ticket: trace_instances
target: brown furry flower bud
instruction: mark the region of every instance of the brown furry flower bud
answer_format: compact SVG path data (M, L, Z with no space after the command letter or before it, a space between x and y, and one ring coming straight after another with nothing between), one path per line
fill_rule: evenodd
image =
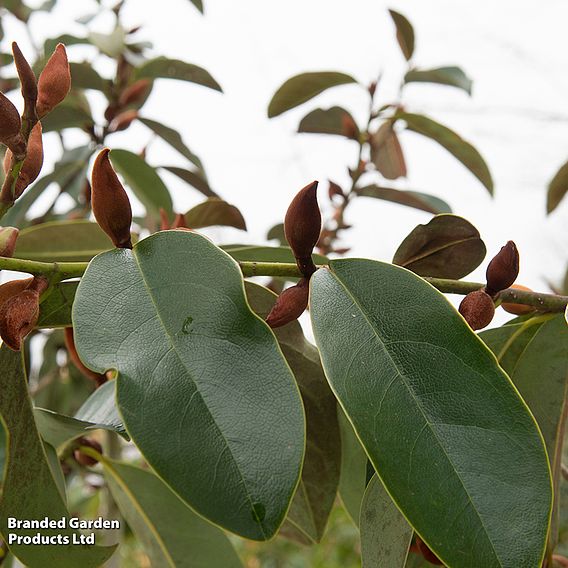
M23 339L32 331L39 317L39 292L35 290L26 289L5 301L0 308L0 336L6 345L13 350L18 352L21 348Z
M495 311L495 305L490 295L483 290L477 290L466 295L460 304L459 311L464 318L473 330L477 330L485 328L492 321Z
M100 386L107 381L106 375L97 373L87 368L81 360L76 349L74 338L73 327L66 327L64 330L64 335L65 343L68 353L70 359L80 372L87 377L95 381L96 385Z
M94 163L92 175L91 206L95 217L99 225L111 239L115 246L119 248L132 248L130 229L132 221L132 212L130 202L126 192L119 180L109 160L109 149L105 148L99 154Z
M489 295L494 296L500 291L510 287L517 278L519 271L519 254L514 241L508 241L506 245L502 247L498 254L492 259L487 268L486 274L487 282L486 290Z
M0 92L0 142L17 154L25 152L26 143L20 132L21 126L21 119L18 111L11 101L5 95Z
M132 123L132 122L138 118L138 111L132 109L123 112L116 116L111 122L109 126L109 133L117 132L126 130Z
M26 156L16 184L15 195L15 199L21 196L24 191L40 174L43 164L43 152L42 129L41 124L39 121L33 128L28 141Z
M71 75L66 52L64 45L60 43L57 45L55 50L45 66L39 77L38 84L38 92L37 113L39 118L43 117L65 99L71 87Z
M91 467L97 464L98 460L91 456L84 453L78 448L74 451L73 456L76 461L80 464L84 466ZM103 450L100 444L94 440L85 438L80 438L77 442L82 446L90 447L102 455Z
M3 283L0 287L0 308L4 302L11 298L15 296L24 290L28 288L34 277L29 277L29 278L13 280Z
M297 319L303 313L307 306L309 294L309 282L307 278L303 278L296 285L286 289L279 295L274 306L266 318L266 323L272 328L280 327Z
M16 42L12 42L12 50L18 75L20 79L21 91L23 97L26 105L29 109L36 109L38 93L37 79L31 67L19 48Z
M303 275L309 277L316 269L311 257L313 249L319 239L321 228L321 216L317 201L317 190L318 182L315 181L301 189L291 202L286 214L284 224L285 235L296 259L299 268Z
M421 539L417 535L416 542L418 549L424 558L428 562L435 565L443 565L443 563Z
M124 107L131 105L139 105L144 100L150 89L153 82L148 79L140 79L125 89L121 94L119 100L119 106Z
M19 229L12 227L0 227L0 256L5 257L12 257L15 249L17 238L19 233Z

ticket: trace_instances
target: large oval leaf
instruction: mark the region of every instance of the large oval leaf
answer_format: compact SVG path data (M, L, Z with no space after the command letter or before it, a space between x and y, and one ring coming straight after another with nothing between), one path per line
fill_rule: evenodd
M410 60L414 52L415 40L413 27L407 18L403 15L395 10L389 9L390 16L395 24L397 40L404 56L408 60Z
M188 227L196 229L213 226L230 226L242 230L246 230L246 223L241 213L238 208L217 197L210 197L209 199L195 206L185 213L185 222Z
M393 258L393 263L406 268L420 275L443 278L459 279L467 275L480 265L486 255L486 248L477 229L466 220L456 215L443 214L435 217L426 224L416 226L399 246Z
M451 207L443 200L431 195L420 192L403 190L381 186L373 185L363 187L354 189L357 195L375 198L396 203L435 214L451 213Z
M329 269L319 269L312 278L310 305L314 332L329 382L350 419L370 459L393 500L425 542L446 564L455 568L538 568L542 562L550 517L552 496L550 470L542 436L531 413L487 347L480 341L444 296L411 272L392 265L373 261L353 259L331 261Z
M328 109L316 109L307 114L301 121L298 127L298 132L305 133L317 133L335 135L340 135L357 140L359 139L359 129L351 114L345 109L339 106L335 106Z
M0 399L0 420L4 434L0 439L0 476L2 491L0 503L0 531L7 542L9 534L34 536L39 530L8 529L8 518L43 520L46 516L52 519L70 518L65 503L56 482L53 478L46 451L41 440L35 424L24 367L22 354L10 350L4 344L0 349L0 365L3 381ZM97 568L111 556L115 548L84 545L59 545L53 544L31 545L12 543L10 547L11 552L28 567L35 568L50 566L65 568ZM65 529L40 529L41 534L57 538L58 534L68 538L70 543L76 531Z
M167 188L156 172L156 170L150 166L139 156L127 150L112 150L110 155L112 163L116 170L123 176L126 183L154 218L159 219L161 207L171 216L173 216L173 209L171 197Z
M203 236L188 231L163 231L146 238L130 250L116 250L101 254L92 261L79 286L73 309L75 339L80 358L94 370L118 369L117 400L128 433L157 473L200 514L225 528L252 539L271 538L283 521L298 480L304 453L304 419L300 397L291 372L269 327L250 310L245 298L241 273L235 262Z
M396 568L404 568L413 534L413 530L391 499L379 478L374 475L368 485L365 492L361 506L360 526L361 536L361 552L363 568L379 568L383 567Z
M268 117L272 118L306 102L326 90L333 87L356 82L354 78L344 73L331 71L327 72L310 72L297 75L284 82L275 93L269 104L268 111Z
M57 221L32 226L21 231L18 237L15 254L18 258L41 261L59 262L72 261L87 261L101 252L114 248L112 242L96 223L84 220L74 221Z
M435 141L443 147L465 166L486 188L491 195L493 192L493 181L488 166L476 148L453 131L428 117L422 115L402 112L397 112L396 118L403 119L407 125L407 129L427 137Z
M228 538L217 528L209 524L198 516L182 501L154 474L134 466L104 458L102 462L110 490L121 512L129 525L143 544L153 566L163 568L201 568L210 567L237 568L243 566Z
M471 96L472 81L464 72L461 68L453 66L430 69L412 69L405 74L404 83L417 82L427 82L456 87L462 89Z
M547 196L547 213L550 213L557 207L568 191L568 162L566 162L558 171L549 184Z

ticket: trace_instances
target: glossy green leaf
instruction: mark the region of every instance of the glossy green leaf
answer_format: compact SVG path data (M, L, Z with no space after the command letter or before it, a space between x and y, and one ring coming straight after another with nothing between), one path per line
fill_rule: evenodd
M370 141L371 153L370 151L371 160L383 177L390 180L394 180L406 176L407 170L403 152L397 135L390 120L383 123L377 131L371 136Z
M241 272L235 262L203 236L189 231L161 231L137 243L132 250L118 249L101 254L92 260L79 286L73 309L76 348L84 364L99 372L117 368L117 402L128 433L152 467L180 497L206 518L236 533L259 540L270 538L282 523L299 478L304 450L304 420L300 397L291 372L269 327L250 310L245 298Z
M493 195L493 182L491 174L487 165L483 158L476 148L453 131L428 117L422 115L402 112L397 112L395 117L405 121L408 130L415 132L431 139L441 145L468 169L486 188Z
M221 87L208 71L198 66L175 59L171 59L164 57L160 57L148 61L135 70L135 78L138 79L144 78L153 79L163 78L180 80L194 83L222 92Z
M213 226L227 226L236 228L242 230L247 230L246 223L241 213L238 208L217 197L213 197L195 206L185 213L185 221L188 227L196 229Z
M237 261L275 262L290 263L295 263L295 259L290 248L282 246L278 247L263 246L240 244L230 244L220 247ZM327 264L328 260L325 256L313 253L312 258L317 265Z
M107 482L121 512L129 525L143 544L153 566L163 568L204 568L209 567L238 568L242 565L228 538L217 528L209 524L193 512L162 480L152 473L137 467L104 458L102 462Z
M408 60L410 60L413 54L415 45L415 40L413 27L407 18L395 10L389 9L390 15L396 27L396 37L404 57Z
M436 216L426 224L415 227L399 246L393 258L393 263L406 268L420 275L443 278L459 279L467 275L480 265L486 255L486 248L477 229L465 219L455 215L444 214Z
M268 117L272 118L306 102L328 89L337 86L356 82L354 78L344 73L331 71L329 72L310 72L297 75L284 82L274 94L269 104L268 111Z
M547 213L551 213L557 207L568 191L568 162L566 162L558 171L548 185L547 202Z
M94 123L92 116L83 108L71 102L64 101L56 107L46 116L41 121L44 134L54 131L60 131L67 128L78 128L83 129L91 127Z
M456 87L461 89L471 95L472 81L464 72L460 67L452 66L444 67L429 69L412 69L406 73L404 79L405 83L418 82L427 82Z
M289 511L287 520L311 542L318 542L322 539L336 495L339 481L341 460L341 442L337 417L337 405L336 400L326 381L317 349L306 340L299 323L294 321L274 331L284 355L293 372L300 390L305 409L307 430L306 453L300 482ZM277 295L262 286L247 282L246 289L249 302L254 311L263 318L267 316L276 301Z
M78 282L71 281L57 284L46 298L40 303L40 315L36 327L41 328L55 328L70 327L72 324L71 310L78 284Z
M340 135L359 140L359 129L351 114L345 109L338 106L334 106L328 109L323 109L319 108L307 114L301 121L298 128L298 132L305 133L315 133L335 135Z
M18 258L41 261L57 262L74 261L87 261L101 252L114 248L112 242L96 223L85 220L77 220L73 221L58 221L34 225L21 231L18 237L15 254Z
M146 208L148 213L156 219L159 219L161 207L172 217L173 215L173 207L170 194L166 186L156 172L156 170L150 166L139 156L127 150L112 150L110 154L111 161L114 167L123 177L126 183Z
M181 136L177 131L158 122L142 117L138 117L138 120L146 126L186 158L200 169L202 169L202 164L198 157L193 154L185 144Z
M414 531L392 500L379 478L375 474L368 485L362 500L360 522L362 567L367 568L379 568L383 567L398 568L404 568Z
M70 516L52 474L46 453L35 424L24 371L22 354L14 352L3 345L0 349L0 364L3 380L0 402L0 417L5 429L4 440L7 446L4 450L6 456L3 487L0 504L0 531L6 540L10 533L23 536L36 534L37 530L8 529L8 516L20 519L42 519L47 516L53 520ZM10 551L27 566L34 568L53 566L60 568L75 568L79 566L97 568L111 556L115 548L83 545L28 545L11 543ZM70 528L57 529L40 529L41 534L48 536L63 535L71 540L74 533Z
M93 67L88 63L79 63L69 62L72 80L72 87L82 89L91 89L101 91L105 91L105 83L103 79Z
M447 213L451 213L451 207L443 200L431 195L419 192L401 190L394 188L379 186L374 184L363 187L354 189L357 195L375 198L396 203L435 214Z
M312 278L310 304L314 332L328 379L385 487L403 514L436 555L452 568L488 568L539 567L543 558L552 504L550 469L542 436L531 413L494 357L440 292L407 270L381 262L355 259L330 261L329 269L319 269Z
M363 448L353 429L351 424L341 408L338 408L338 416L340 427L342 452L341 453L342 458L339 490L339 494L345 509L355 524L359 527L361 504L366 489L367 467L367 457Z
M199 191L207 197L219 197L217 193L211 189L207 180L201 171L191 171L184 168L173 166L162 166L162 168L172 173Z

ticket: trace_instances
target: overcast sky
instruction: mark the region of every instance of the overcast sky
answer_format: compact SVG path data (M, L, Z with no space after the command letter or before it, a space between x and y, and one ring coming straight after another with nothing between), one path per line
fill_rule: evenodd
M266 106L277 87L288 77L305 71L330 70L346 71L365 84L383 72L378 100L389 102L395 95L404 65L387 10L389 6L404 13L414 25L417 41L414 63L425 68L457 63L474 81L472 97L456 89L417 84L408 87L403 100L408 110L425 113L452 128L476 146L488 162L495 181L495 199L491 199L479 181L436 144L407 132L401 138L408 165L408 177L399 187L432 193L448 201L456 213L467 217L480 231L492 256L507 239L514 239L522 254L520 283L546 290L545 278L561 280L568 258L568 199L548 218L545 214L546 185L568 157L568 53L565 27L568 20L568 3L562 0L489 1L415 0L370 1L296 0L273 2L266 0L205 0L206 14L202 17L188 0L127 0L124 12L126 24L145 26L136 37L154 42L154 53L182 59L206 67L225 89L223 95L189 83L159 81L143 113L179 129L189 147L203 158L214 190L242 209L250 229L247 235L230 230L214 231L222 241L261 242L268 228L281 221L289 201L298 189L314 179L347 182L346 166L352 166L356 156L355 143L334 137L294 133L299 121L311 108L341 104L362 122L367 104L363 90L352 85L337 88L304 105L273 120L266 119ZM428 222L430 215L384 202L360 198L349 209L347 220L356 228L344 234L343 245L353 247L352 255L390 260L400 241L416 224ZM32 23L35 37L82 30L72 20L93 10L97 4L88 0L60 0L54 15L37 15ZM109 145L138 151L151 138L147 130L141 125L109 139ZM174 203L181 212L201 199L200 195L171 178L163 178L174 190ZM153 164L183 164L185 160L159 143L154 143L147 158ZM13 23L6 28L7 36L26 43L21 24ZM109 31L110 18L100 17L91 26L98 31ZM80 48L70 48L71 60L80 60L84 53ZM322 183L321 202L326 205L327 184ZM482 280L485 266L469 278Z

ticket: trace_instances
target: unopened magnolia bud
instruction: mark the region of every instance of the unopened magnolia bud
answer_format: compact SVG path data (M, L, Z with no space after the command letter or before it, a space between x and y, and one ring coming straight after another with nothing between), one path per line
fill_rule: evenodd
M38 90L37 113L39 118L43 117L65 99L71 87L71 75L66 52L64 45L59 43L40 75L38 82Z
M152 83L149 79L140 79L125 89L121 94L119 100L119 106L124 107L131 105L139 105L143 101L145 96L147 95Z
M443 563L432 551L419 537L416 537L416 542L418 549L424 558L426 560L430 563L436 565L443 565Z
M501 307L507 312L516 315L523 315L528 314L534 312L536 308L532 306L523 304L519 304L511 302L502 302ZM529 288L522 285L514 284L509 287L511 288L526 291L532 292L533 291Z
M159 213L160 211L160 229L161 231L170 229L170 224L169 220L168 215L165 209L161 207Z
M19 48L16 42L12 42L12 47L14 60L19 78L20 78L21 90L24 100L32 109L36 107L38 94L37 79L31 67Z
M99 154L95 161L92 174L91 195L91 203L93 212L98 224L111 239L114 245L119 248L132 248L130 228L132 221L132 212L130 202L126 192L119 180L109 160L109 149L105 148Z
M297 319L303 313L306 308L308 303L309 289L308 279L303 278L296 285L286 289L279 295L274 306L266 318L266 323L272 328L280 327Z
M0 308L4 302L11 298L15 296L24 290L28 288L33 279L33 277L28 278L8 281L0 285Z
M76 449L73 455L75 460L80 464L84 466L91 467L97 464L98 460L91 456L84 453L79 449ZM85 438L80 438L77 442L82 446L86 446L92 448L100 454L102 454L102 448L100 444L94 440L89 439Z
M132 122L138 118L138 110L128 110L121 113L114 118L111 122L109 126L109 132L117 132L126 130L132 123Z
M6 345L13 350L18 352L21 348L23 339L32 331L39 318L39 293L35 290L26 289L5 301L0 308L0 336Z
M491 297L483 290L477 290L466 295L460 304L459 311L464 318L473 330L477 330L485 328L492 321L495 311L495 306Z
M174 229L184 229L189 230L189 229L186 222L185 215L181 213L177 213L173 222L172 227Z
M68 353L70 359L80 372L87 377L93 380L99 387L107 381L106 375L97 373L87 368L80 359L75 345L73 327L68 327L64 329L64 335L65 343Z
M500 291L510 287L517 278L519 271L519 254L514 241L508 241L506 245L502 247L498 254L493 258L489 264L486 272L487 284L486 289L488 294L494 296Z
M43 164L43 152L42 129L41 124L39 121L33 128L28 140L26 156L16 184L15 193L14 197L17 198L21 196L24 191L40 174Z
M293 199L286 213L284 224L285 235L296 259L299 268L303 275L309 277L315 270L315 266L312 260L311 255L314 247L318 241L321 229L321 216L317 201L317 190L318 182L314 181L302 189Z
M19 231L17 228L11 227L0 227L0 256L5 257L12 257L14 252Z
M25 151L25 141L20 133L21 125L21 119L18 111L11 101L5 95L0 92L0 142L17 154L21 153Z

